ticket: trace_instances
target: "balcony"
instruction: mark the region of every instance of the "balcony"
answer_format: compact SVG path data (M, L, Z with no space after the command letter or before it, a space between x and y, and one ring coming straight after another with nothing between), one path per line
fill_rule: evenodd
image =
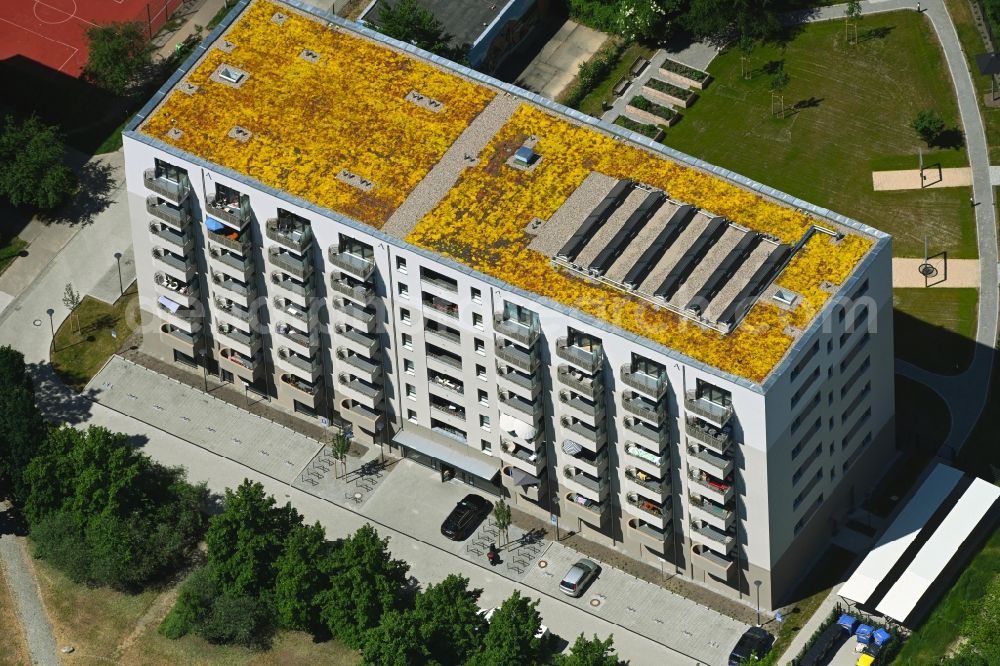
M289 274L302 280L306 280L311 276L313 268L311 259L307 255L303 256L298 256L288 251L282 250L276 247L270 247L268 253L269 261L273 265L283 270Z
M381 380L382 372L381 366L364 357L350 353L342 347L337 349L336 356L340 366L351 374L361 378L373 384L377 383Z
M537 375L525 375L507 366L500 365L497 369L497 382L499 387L511 391L529 401L533 401L537 399L541 392L541 382Z
M662 476L669 462L669 457L665 451L663 454L654 453L644 448L633 442L626 442L624 448L625 453L628 461L642 469L652 470L652 473L656 476Z
M212 246L209 251L210 257L217 262L221 269L228 274L238 279L246 281L254 271L254 263L252 257L248 256L241 256L234 254L229 251L220 249Z
M623 398L622 403L625 411L630 413L657 425L663 424L667 416L667 412L665 402L653 403L635 393L626 392Z
M166 224L161 222L149 222L149 231L162 242L172 246L182 253L188 252L193 244L193 240L189 233L182 231L178 231Z
M250 311L238 305L227 299L216 296L214 300L214 307L213 309L216 314L223 314L240 322L246 323L250 323L252 317Z
M458 289L456 281L447 278L443 276L438 277L427 272L423 268L420 278L421 284L450 294L457 293Z
M373 275L375 268L374 261L345 252L340 252L337 248L331 247L328 252L328 258L333 267L341 271L350 275L363 282L368 281Z
M318 350L319 346L318 341L308 334L298 330L285 322L279 322L276 326L276 333L293 346L293 349L299 353L308 356L312 356Z
M170 344L170 346L190 355L194 355L196 347L200 339L200 335L196 333L190 333L183 330L172 324L166 323L161 325L160 330L164 337Z
M163 272L158 272L154 274L154 281L156 285L156 293L167 297L179 304L186 307L193 307L195 303L200 301L200 294L197 284L197 280L193 280L188 283L184 283L170 276Z
M305 307L307 299L313 292L311 282L301 282L289 276L277 271L273 271L270 275L270 282L278 288L292 295L294 301Z
M378 408L382 401L383 391L381 387L375 386L355 377L350 376L348 373L339 373L338 378L340 386L340 391L343 395L356 401L373 410Z
M143 175L144 186L151 191L159 195L163 198L177 205L182 204L190 192L190 187L188 183L180 183L169 180L162 176L156 176L155 169L145 169Z
M148 213L162 221L166 222L183 231L191 221L191 212L185 207L178 207L166 202L160 202L156 196L149 196L146 200L146 208Z
M690 487L701 495L716 502L726 505L734 498L735 491L730 480L721 480L710 476L706 474L691 474L689 478Z
M695 391L688 391L686 395L685 404L687 411L720 428L725 426L733 415L733 410L731 405L727 406L720 405L698 397Z
M215 229L209 228L206 222L206 235L209 240L222 246L227 249L245 256L250 253L252 246L252 233L248 230L241 231L225 227L219 224L219 228ZM215 220L213 223L218 224Z
M452 427L462 430L468 427L466 420L466 412L463 407L447 402L437 402L431 400L429 406L431 410L431 414L438 420Z
M515 394L501 392L499 396L502 412L504 407L510 408L506 412L516 416L529 419L529 423L536 423L541 418L543 409L540 401L528 401Z
M340 294L360 304L365 307L369 307L373 305L375 298L375 292L373 288L361 285L352 286L347 279L331 276L330 281L331 288L333 292Z
M217 272L212 271L211 274L212 283L238 297L239 302L247 308L249 305L249 300L256 294L251 283L246 283Z
M625 385L642 393L655 401L659 401L666 392L667 386L667 378L665 373L657 376L653 376L633 370L630 364L621 365L619 376L621 380Z
M193 277L195 273L195 269L194 262L189 261L184 257L179 256L164 248L154 247L151 252L153 258L163 266L165 272L182 282L189 282Z
M422 299L423 311L428 314L439 313L450 319L458 319L459 315L459 309L457 305L439 297L430 295L425 292Z
M253 357L259 349L261 341L260 336L254 333L248 333L240 330L230 324L225 323L221 323L216 326L217 333L225 339L233 349L249 357Z
M256 357L250 357L230 348L221 348L220 355L227 364L228 369L237 375L251 382L258 376L258 370L262 365Z
M426 353L426 357L429 364L437 363L442 364L442 368L445 372L449 369L453 369L462 370L462 362L461 360L450 355L436 352L428 348Z
M290 388L292 392L306 399L307 403L311 405L315 403L315 399L319 393L319 385L302 379L294 375L286 374L280 375L280 381L283 386Z
M536 326L528 326L509 319L505 319L503 313L494 313L494 330L500 335L526 347L530 347L537 341L539 334L539 328Z
M733 560L726 556L721 555L706 547L700 544L696 544L692 546L693 562L714 576L722 579L727 580L734 568L734 564Z
M462 354L461 343L461 335L442 327L431 327L425 326L425 336L429 339L442 346L443 348L458 354Z
M596 401L599 393L601 384L599 380L600 375L596 375L589 377L580 371L563 364L558 366L557 375L559 382L571 389L591 400Z
M558 356L590 374L594 374L600 369L603 358L603 348L599 345L595 346L593 350L589 350L570 344L567 337L559 337L556 343L556 352Z
M336 334L339 338L345 348L359 354L372 358L376 355L380 347L378 337L364 332L344 324L337 324L334 328Z
M572 492L565 495L561 506L563 513L569 517L579 518L592 525L599 526L607 519L608 512L607 509L609 502L597 502L578 493Z
M560 419L561 426L566 430L575 434L585 442L589 443L597 448L589 449L595 451L606 443L606 430L603 424L595 428L587 426L586 424L565 416Z
M376 324L376 314L364 308L360 307L353 302L343 298L333 299L333 306L334 310L342 314L349 324L356 327L369 334L374 332Z
M703 498L693 494L689 496L692 518L700 520L722 531L728 531L733 525L735 521L735 515L733 511L725 508Z
M311 358L301 356L286 347L279 347L277 351L278 365L283 369L289 371L298 376L309 381L315 381L318 377L321 371L321 365L319 356Z
M604 418L604 408L603 404L597 403L592 403L566 390L560 390L559 395L560 411L570 416L579 420L589 426L596 427Z
M646 498L639 494L630 492L626 494L624 507L628 513L648 522L653 525L662 528L669 522L671 515L671 509L669 505L660 503Z
M665 530L646 522L640 518L630 518L627 523L629 533L638 540L644 542L654 548L659 549L671 538L670 534Z
M656 451L662 451L668 443L668 431L665 425L658 428L651 426L644 421L633 417L626 417L623 421L625 429L641 437L652 445Z
M428 378L428 385L432 388L439 389L442 395L454 400L456 396L464 396L464 387L462 382L449 376L430 370Z
M567 489L575 491L595 501L600 501L607 497L610 488L610 484L607 479L598 477L591 477L582 471L571 465L565 465L562 470L563 482Z
M266 221L265 230L266 236L284 247L302 255L312 243L313 236L311 225L271 218Z
M217 198L209 204L206 214L217 218L237 228L241 228L250 220L249 210L228 203L221 199Z
M499 456L505 462L535 476L539 476L544 473L546 465L546 459L544 448L537 451L533 451L520 446L514 442L503 440L499 450Z
M718 455L710 450L706 449L699 450L689 446L688 453L690 458L689 462L698 468L718 478L725 478L733 471L733 460Z
M539 364L539 357L537 353L537 348L533 348L531 352L526 352L511 344L507 344L498 340L495 345L495 352L496 356L513 367L529 374L534 373Z
M691 526L690 535L693 542L700 543L721 554L728 555L732 550L735 545L735 539L733 535L706 524L700 524L694 521Z
M597 453L585 449L579 444L571 440L567 440L563 442L562 449L572 460L575 467L588 474L595 477L601 477L605 476L608 468L608 462L609 458L607 449L603 449Z
M729 425L721 429L707 424L697 419L688 419L686 423L685 430L689 437L721 454L725 454L729 449L732 443L732 429Z
M624 475L628 485L632 486L633 490L639 492L647 492L661 500L670 495L670 489L671 485L668 479L661 479L645 471L630 466L626 467Z
M312 330L312 315L310 311L301 307L289 299L278 296L273 299L273 311L275 314L280 313L286 314L298 321L305 329Z

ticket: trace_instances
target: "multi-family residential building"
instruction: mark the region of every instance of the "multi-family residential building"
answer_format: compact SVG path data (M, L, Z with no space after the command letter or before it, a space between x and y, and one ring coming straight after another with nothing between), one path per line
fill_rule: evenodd
M605 123L334 17L292 4L244 0L130 125L125 135L126 172L147 353L199 366L310 420L348 425L355 441L384 447L489 493L506 496L518 508L598 541L733 595L758 595L765 608L781 602L882 468L878 463L894 447L890 237L868 227L677 152L623 128Z

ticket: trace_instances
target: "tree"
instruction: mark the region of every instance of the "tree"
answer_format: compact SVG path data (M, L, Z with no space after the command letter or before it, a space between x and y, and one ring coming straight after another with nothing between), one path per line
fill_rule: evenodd
M785 112L783 93L790 81L790 77L782 66L776 68L771 78L770 87L772 94L772 114L775 115L775 101L777 100L780 105L780 117L784 118Z
M424 645L415 616L411 612L394 610L383 615L378 625L364 635L361 650L363 658L362 666L424 666L430 663L428 647ZM438 663L462 663L460 662L434 662Z
M744 78L748 80L752 79L752 72L751 57L754 47L754 41L750 37L743 35L739 41L739 47L741 54L741 69Z
M5 117L0 128L0 196L5 197L14 207L25 205L46 209L54 208L62 203L75 191L77 184L75 175L64 163L66 151L61 134L56 126L46 125L33 115L21 123L12 116Z
M75 309L80 305L82 300L81 295L75 291L71 283L67 283L63 294L62 301L65 307L69 310L77 325L77 332L80 333L79 319Z
M745 36L755 41L771 39L781 33L782 27L778 14L778 6L770 0L690 0L688 7L679 20L695 37L725 43L740 39Z
M390 611L403 608L405 595L408 589L407 580L408 566L404 561L393 559L388 551L388 538L382 540L371 524L366 524L339 544L320 565L329 577L329 586L317 596L317 603L321 608L321 619L331 633L353 648L360 648L366 632L377 625L381 617Z
M509 507L502 498L495 504L493 511L493 516L497 527L503 537L503 541L501 547L505 546L509 537L509 529L511 522L511 511Z
M83 68L83 76L87 80L115 95L122 96L130 89L143 69L150 65L152 53L141 22L115 23L104 26L93 26L87 29L86 34L88 42L88 59Z
M853 25L854 29L854 43L856 44L858 40L857 27L857 23L860 19L862 15L862 8L860 0L847 0L845 12L845 29L847 29Z
M450 46L453 37L444 31L444 27L431 12L418 4L417 0L398 0L392 4L385 2L380 7L379 17L376 27L381 33L398 40L410 43L420 48L444 57L452 58L457 53Z
M930 146L946 128L944 122L935 110L929 109L918 112L910 125L924 141Z
M541 624L541 618L537 610L538 601L531 601L516 591L494 612L485 636L482 649L468 661L470 666L520 666L524 664L536 664L545 662L545 646L541 638L537 637Z
M554 662L555 666L624 666L625 662L619 659L614 652L613 637L609 637L602 642L595 634L593 639L588 639L581 633L577 638L572 647L569 655L557 655Z
M320 626L319 609L314 602L327 581L318 564L325 558L330 548L323 528L318 522L313 525L294 528L285 540L282 553L275 564L276 569L274 595L277 623L286 628L304 630L315 630Z
M672 23L685 4L680 0L622 0L620 4L618 22L618 32L629 41L637 41L661 43L669 36Z
M206 535L209 562L213 579L221 592L237 596L245 594L254 595L273 589L276 573L275 565L282 552L283 543L295 527L301 525L301 516L288 504L278 508L273 496L266 495L262 484L245 479L235 491L227 489L223 503L223 511L211 519Z
M0 393L0 498L8 492L22 505L28 494L28 487L23 478L24 471L31 459L37 452L45 438L46 427L36 404L33 380L28 373L23 354L7 345L0 347L0 384L5 388Z
M332 447L334 458L340 462L344 475L346 475L346 459L350 446L350 440L343 431L333 435Z
M432 584L416 597L412 613L422 641L433 660L441 664L463 664L480 649L487 624L479 612L478 602L482 593L482 589L469 589L469 580L463 576L451 574L438 584Z

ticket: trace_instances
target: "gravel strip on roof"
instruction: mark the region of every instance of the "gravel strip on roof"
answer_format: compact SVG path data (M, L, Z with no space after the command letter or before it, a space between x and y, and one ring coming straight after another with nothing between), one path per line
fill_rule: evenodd
M705 230L712 217L702 214L696 214L680 235L660 259L637 290L641 292L652 295L679 260L684 253Z
M715 244L708 248L707 252L698 260L688 278L681 284L669 303L683 309L706 282L729 253L745 235L744 231L733 226L729 226Z
M529 248L550 257L554 256L580 226L584 220L610 192L618 180L610 176L592 171L577 188L541 228L537 237L530 243Z
M639 206L650 193L644 189L634 189L611 215L605 223L593 236L580 253L574 263L584 267L590 266L596 259L599 253L605 249L618 231L622 228L629 217Z
M763 240L724 287L719 292L704 311L705 317L712 321L716 320L729 305L743 287L747 284L754 273L777 247L774 243Z

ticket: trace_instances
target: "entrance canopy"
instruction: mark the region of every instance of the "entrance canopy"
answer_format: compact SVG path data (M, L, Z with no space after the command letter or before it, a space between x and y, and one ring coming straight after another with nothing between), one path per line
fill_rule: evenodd
M540 479L529 473L517 468L511 468L511 477L515 485L523 487L540 484Z
M419 432L412 430L400 430L393 438L394 443L407 447L427 456L434 458L486 480L491 481L499 471L498 463L490 457L467 445L451 441L445 437L423 429Z

